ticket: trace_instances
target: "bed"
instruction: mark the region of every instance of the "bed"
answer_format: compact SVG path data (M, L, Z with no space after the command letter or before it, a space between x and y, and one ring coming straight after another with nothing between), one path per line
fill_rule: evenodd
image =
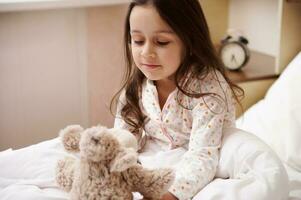
M193 198L195 200L218 200L225 199L238 200L242 199L246 200L277 199L301 200L301 102L301 79L301 51L293 60L279 78L268 91L264 99L252 106L242 117L237 120L237 128L225 130L218 169L215 179ZM68 194L58 189L54 179L54 170L57 160L66 155L58 138L53 139L17 150L10 149L0 152L0 200L63 200L68 199ZM141 199L140 195L135 192L135 199Z
M292 60L274 84L269 89L266 94L264 99L261 100L251 107L242 117L237 120L237 127L253 133L270 146L277 154L279 156L285 167L289 176L289 187L290 191L289 196L290 199L301 199L301 87L301 52Z

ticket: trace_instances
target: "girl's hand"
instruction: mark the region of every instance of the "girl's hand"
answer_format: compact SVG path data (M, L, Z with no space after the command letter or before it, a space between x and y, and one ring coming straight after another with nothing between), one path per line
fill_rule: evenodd
M162 200L177 200L179 199L172 194L173 193L167 192L169 193L164 194L161 199Z

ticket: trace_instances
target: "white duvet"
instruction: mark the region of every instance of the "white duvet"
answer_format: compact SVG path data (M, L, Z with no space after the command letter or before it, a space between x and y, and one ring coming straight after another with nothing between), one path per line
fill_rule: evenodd
M270 149L258 139L254 136L237 129L231 129L226 132L223 141L223 149L222 147L220 162L216 178L201 191L194 199L199 200L215 200L226 199L237 200L242 199L247 200L276 199L287 199L288 191L288 184L287 175L280 161ZM56 185L54 179L54 171L57 160L66 154L63 149L58 138L47 141L18 150L8 150L0 153L0 200L51 200L68 199L68 194L60 190ZM135 193L135 199L140 198L139 194ZM298 195L295 191L294 196Z

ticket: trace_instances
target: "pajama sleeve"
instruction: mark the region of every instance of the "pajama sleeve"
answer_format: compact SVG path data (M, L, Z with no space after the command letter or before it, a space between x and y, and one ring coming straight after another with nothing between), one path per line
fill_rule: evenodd
M129 130L129 127L122 118L121 114L121 110L123 106L125 103L125 93L123 90L120 95L119 100L117 104L116 117L115 115L114 124L114 128L118 128L125 129Z
M114 128L126 129L127 130L131 132L131 128L123 119L121 115L121 110L123 106L124 106L126 101L125 97L125 93L123 90L120 95L119 100L117 106L116 115L114 121ZM143 131L140 137L136 136L136 137L138 144L138 152L140 152L144 146L146 142L145 132L142 130Z
M192 111L192 115L193 119L191 132L189 141L188 150L183 156L175 170L175 180L173 184L168 190L180 200L190 199L214 178L219 158L219 150L221 143L222 130L225 114L227 109L224 101L217 96L210 95L198 99L197 104Z

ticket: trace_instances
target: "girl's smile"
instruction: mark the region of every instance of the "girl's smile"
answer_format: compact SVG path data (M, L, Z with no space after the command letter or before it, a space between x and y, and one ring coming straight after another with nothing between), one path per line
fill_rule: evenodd
M143 67L148 70L153 70L157 69L161 67L161 65L147 64L142 64Z

